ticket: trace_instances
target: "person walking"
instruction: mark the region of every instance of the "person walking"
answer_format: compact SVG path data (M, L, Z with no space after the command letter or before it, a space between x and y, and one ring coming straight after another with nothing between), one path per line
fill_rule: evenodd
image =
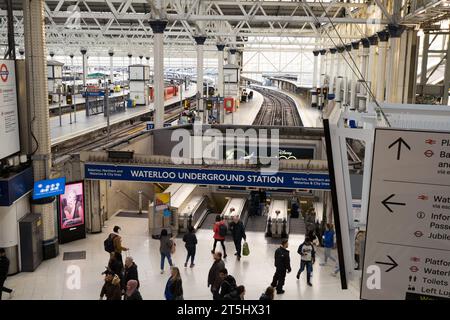
M9 298L11 299L13 295L13 290L4 286L4 284L6 280L8 275L10 262L8 258L6 256L6 252L4 248L0 248L0 300L2 300L2 293L4 292L9 293Z
M111 272L111 271L108 270L103 273L105 276L105 282L102 288L100 295L100 299L101 301L105 295L107 300L121 300L122 296L122 293L120 285L120 278L116 275Z
M137 288L141 287L139 282L138 275L138 268L134 261L132 257L127 257L125 261L124 275L123 278L124 287L126 287L129 281L133 280L137 281Z
M160 262L161 274L165 273L164 272L164 267L166 257L171 268L173 265L171 257L172 252L172 248L174 244L173 240L169 238L168 233L166 229L161 230L160 240L160 244L161 264Z
M259 299L261 301L270 301L274 300L274 292L275 292L273 287L269 286L261 296Z
M312 286L311 281L311 276L313 269L312 267L315 261L315 250L310 238L306 237L304 242L300 245L297 252L300 254L301 258L301 262L299 270L297 274L296 278L299 279L302 272L303 272L305 268L306 266L307 276L307 282L308 286Z
M327 224L326 231L325 231L323 236L324 254L324 262L319 265L324 266L327 264L328 259L332 260L335 264L337 261L331 254L331 252L334 247L334 232L333 227L331 224Z
M118 259L123 266L123 260L122 253L123 251L127 251L130 249L122 246L122 238L119 234L119 231L121 231L121 229L119 226L115 226L113 229L113 233L109 236L112 237L114 246L114 251L116 254Z
M226 268L223 260L222 259L222 252L218 252L213 255L214 261L209 271L208 278L208 287L210 287L211 292L213 296L213 300L219 300L220 298L219 291L221 284L222 280L220 276L220 271Z
M237 260L239 261L241 259L242 245L242 240L246 241L246 237L244 224L243 224L238 215L234 215L236 216L233 216L233 220L230 224L230 230L232 234L234 243L235 244Z
M184 300L183 297L182 279L178 268L176 267L172 267L171 270L171 275L168 280L166 284L165 291L165 296L166 300Z
M141 295L138 289L138 281L134 280L129 280L127 283L126 288L126 292L124 296L124 300L143 300Z
M288 240L284 238L281 242L281 246L275 251L275 263L276 271L273 277L273 280L271 286L277 289L276 290L277 294L282 294L285 292L283 289L285 282L286 273L291 273L290 256L289 250L287 250L288 246Z
M219 291L219 295L221 300L223 300L225 296L235 290L237 286L236 281L234 277L228 274L226 267L219 272L219 275L221 279L221 283Z
M216 221L213 227L214 237L213 235L214 240L214 244L211 253L214 254L216 248L217 242L220 242L223 249L223 258L227 257L225 245L224 243L226 234L227 232L227 228L225 222L220 215L217 215L215 221L216 219Z
M108 265L108 269L114 274L118 275L121 281L121 285L123 282L123 271L124 267L120 260L119 254L117 252L113 252L109 261ZM125 289L124 285L122 288Z
M195 266L194 261L196 252L196 248L197 244L198 243L197 238L194 232L195 231L193 227L189 225L188 229L188 233L186 233L183 237L183 242L185 242L185 247L187 251L187 257L184 266L186 268L188 264L189 259L191 259L191 262L190 267L192 268Z

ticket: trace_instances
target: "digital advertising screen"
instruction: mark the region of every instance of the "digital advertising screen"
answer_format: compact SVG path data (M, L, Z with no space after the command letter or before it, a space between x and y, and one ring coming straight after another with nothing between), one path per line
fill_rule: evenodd
M84 193L83 182L77 182L73 183L66 183L65 188L65 193L59 196L59 204L60 208L59 213L60 217L60 226L61 230L68 229L78 226L83 225L85 217L84 216Z

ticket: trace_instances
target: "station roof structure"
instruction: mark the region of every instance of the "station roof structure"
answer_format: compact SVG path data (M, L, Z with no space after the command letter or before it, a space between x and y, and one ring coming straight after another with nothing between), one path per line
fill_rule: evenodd
M115 52L124 54L134 50L139 51L152 45L153 34L148 21L152 19L163 19L168 21L165 33L165 44L169 46L195 46L194 36L199 35L207 36L206 49L213 50L218 42L236 48L261 44L268 45L280 42L279 37L290 39L283 44L311 50L318 45L314 39L322 39L321 45L325 45L327 40L326 30L330 27L330 20L337 25L357 25L358 32L348 32L343 36L349 41L363 37L367 31L366 26L377 26L381 28L390 23L417 26L450 18L450 4L444 0L426 0L398 1L401 5L400 16L392 14L394 1L376 0L350 0L346 1L328 0L313 0L301 1L283 0L279 1L239 0L165 0L161 1L143 0L84 0L75 2L67 0L45 0L46 30L48 48L61 53L78 52L81 46L88 47L91 52L97 50L104 51L114 47ZM17 43L23 43L23 13L21 0L11 0L13 5ZM7 16L4 2L0 6L0 38L2 42L6 40Z

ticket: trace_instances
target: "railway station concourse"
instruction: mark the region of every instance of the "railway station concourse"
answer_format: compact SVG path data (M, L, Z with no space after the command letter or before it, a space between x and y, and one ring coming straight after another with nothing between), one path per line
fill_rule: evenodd
M450 255L450 98L450 2L443 0L278 0L161 0L7 0L0 2L0 81L0 307L4 300L316 300L448 300Z

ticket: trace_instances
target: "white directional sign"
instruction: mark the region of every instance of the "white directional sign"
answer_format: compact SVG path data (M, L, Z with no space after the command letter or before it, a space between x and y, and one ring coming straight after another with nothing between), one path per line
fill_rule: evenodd
M396 130L392 129L376 129L368 217L366 244L361 292L361 299L418 299L422 300L433 299L450 299L450 132Z

